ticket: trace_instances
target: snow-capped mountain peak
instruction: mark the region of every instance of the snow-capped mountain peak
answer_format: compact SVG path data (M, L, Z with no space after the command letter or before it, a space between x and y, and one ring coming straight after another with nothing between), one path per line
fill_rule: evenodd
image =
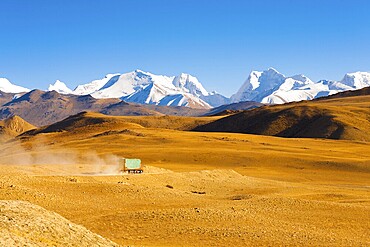
M266 71L270 73L279 74L281 73L276 69L273 67L269 67Z
M67 87L65 83L61 82L60 80L56 80L54 84L50 84L48 88L48 91L53 91L53 90L59 93L64 94L72 94L73 91L69 88Z
M174 86L184 91L185 92L192 94L199 97L200 96L208 96L209 94L208 92L199 81L196 77L189 75L190 74L181 73L180 75L175 77L172 83Z
M252 71L247 79L238 91L238 92L231 97L233 102L248 101L261 101L265 97L270 94L282 84L285 80L285 76L277 71L275 68L270 68L262 72L258 71Z
M100 89L110 80L114 77L121 75L119 74L115 73L117 74L107 74L103 79L93 80L92 82L85 84L77 86L73 91L74 94L81 95L87 95L95 92Z
M280 83L285 76L272 67L271 67L264 71L252 71L249 76L249 82L252 86L252 90L260 87L266 88L264 87L269 87L272 82L275 86Z
M280 73L275 68L269 68L269 69L261 72L257 71L252 71L247 80L242 86L236 94L232 96L232 102L249 101L257 101L262 103L275 104L280 104L295 101L307 100L332 94L337 92L336 87L333 88L333 83L315 83L306 76L302 74L295 75L290 77L287 77Z
M139 74L152 74L149 72L147 72L140 69L136 69L132 72Z
M370 73L368 72L355 72L353 73L346 73L344 77L340 82L341 83L350 87L357 89L365 87L370 86Z
M128 102L132 102L136 103L147 104L163 105L170 106L186 106L196 108L211 108L209 104L208 104L198 97L193 95L189 93L185 93L180 90L173 85L169 83L168 84L161 82L154 82L147 85L127 96L120 98Z
M119 98L127 96L131 94L140 90L146 86L152 83L163 84L167 85L171 83L174 77L171 77L159 75L155 75L151 73L137 70L123 74L114 76L102 87L97 91L91 94L93 97L100 98Z
M4 78L0 78L0 91L7 93L16 93L29 92L30 90L26 88L12 84L8 79Z

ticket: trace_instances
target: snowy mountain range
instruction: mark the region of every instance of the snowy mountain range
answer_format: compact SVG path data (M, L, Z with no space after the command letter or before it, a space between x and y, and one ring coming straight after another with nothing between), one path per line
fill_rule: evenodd
M131 102L145 104L163 105L172 106L186 106L194 108L208 109L228 102L227 98L214 92L210 93L206 90L196 77L183 73L178 76L171 76L157 75L139 70L136 70L131 72L122 74L109 74L100 80L95 80L86 84L77 86L74 90L68 89L66 85L57 80L55 84L49 86L48 90L54 90L60 93L68 94L85 95L90 94L95 98L119 98L127 102Z
M247 79L237 92L229 98L215 92L208 92L195 76L183 73L177 76L156 75L149 72L138 70L122 74L107 74L104 78L92 81L86 84L79 85L73 90L69 88L66 84L58 80L53 84L49 85L48 91L56 91L62 94L90 95L97 99L106 98L118 98L128 102L159 105L174 106L185 106L195 108L206 109L232 103L247 101L253 101L270 104L281 104L294 101L308 100L334 94L343 91L359 89L370 86L370 73L366 72L347 73L341 81L333 81L323 80L314 82L304 75L297 75L287 77L272 68L262 71L252 71L249 75ZM19 93L31 91L29 89L14 85L5 78L0 78L0 91L8 93Z
M271 104L281 104L289 102L305 100L309 100L334 94L343 91L359 89L370 86L370 73L364 72L347 73L341 81L335 81L321 80L317 82L314 82L302 74L293 76L287 77L270 67L269 69L261 72L257 71L252 71L248 78L235 95L232 95L231 102L254 101Z

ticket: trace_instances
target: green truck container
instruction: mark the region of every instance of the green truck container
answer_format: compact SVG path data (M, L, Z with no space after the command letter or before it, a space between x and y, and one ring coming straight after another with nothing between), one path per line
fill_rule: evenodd
M142 173L143 171L140 159L132 159L122 158L120 162L121 170L122 172L133 173Z

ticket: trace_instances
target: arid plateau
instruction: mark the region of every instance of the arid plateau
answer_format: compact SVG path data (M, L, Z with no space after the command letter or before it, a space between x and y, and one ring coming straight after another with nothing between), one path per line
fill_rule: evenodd
M370 246L370 131L369 95L348 96L276 106L268 106L229 115L197 117L161 116L111 116L90 112L76 114L56 123L42 127L36 127L17 117L2 122L2 135L0 151L0 244L5 245L11 238L13 245L44 246L212 246ZM119 158L140 158L144 166L143 174L123 174L119 172ZM257 118L260 122L259 128L247 125ZM249 129L262 130L258 133L248 133ZM323 130L316 126L327 126ZM280 117L275 118L276 111Z

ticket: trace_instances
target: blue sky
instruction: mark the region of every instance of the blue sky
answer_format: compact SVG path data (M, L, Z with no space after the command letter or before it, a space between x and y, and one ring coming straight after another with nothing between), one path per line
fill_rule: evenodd
M55 0L0 0L0 77L5 77L16 84L28 87L44 89L58 78L72 88L79 84L103 77L106 73L128 72L138 68L158 74L174 75L184 72L197 76L208 90L215 90L229 96L241 86L251 70L262 70L272 66L287 76L302 73L314 80L325 79L340 80L346 72L360 71L370 71L370 1L352 0L269 1L257 0L244 1L232 0Z

